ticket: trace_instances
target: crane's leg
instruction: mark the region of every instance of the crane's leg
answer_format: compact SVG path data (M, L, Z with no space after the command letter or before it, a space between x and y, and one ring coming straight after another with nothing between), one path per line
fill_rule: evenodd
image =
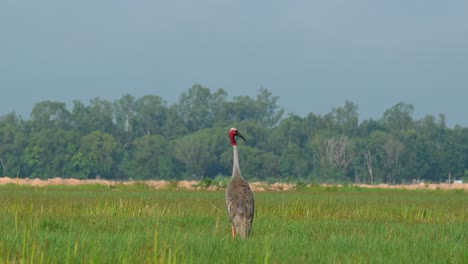
M233 225L231 225L232 231L232 238L235 238L235 230Z

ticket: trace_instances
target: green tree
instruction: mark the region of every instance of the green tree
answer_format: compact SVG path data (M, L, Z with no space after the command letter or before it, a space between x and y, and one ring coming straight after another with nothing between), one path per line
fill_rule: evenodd
M112 135L99 131L95 131L83 137L82 137L80 146L79 150L90 163L90 177L92 178L97 177L110 178L114 178L113 173L116 173L117 165L117 160L119 152L117 141L115 139Z
M135 99L131 94L127 94L116 100L113 104L113 111L115 118L115 124L117 129L126 132L132 132L134 128L135 120L137 115L136 110L136 104Z
M71 178L82 179L88 179L90 176L93 169L93 165L91 161L82 152L78 151L78 152L74 153L71 158L71 171L70 176Z
M182 93L179 99L178 105L177 105L179 113L184 121L187 128L191 131L195 131L206 128L210 128L212 125L213 117L212 108L211 110L212 100L211 91L207 88L199 84L197 84L191 87L188 91Z
M30 145L25 148L25 149L23 157L24 162L26 166L25 172L22 172L29 176L33 178L44 178L51 177L50 175L46 175L44 172L44 164L45 162L42 157L43 157L43 149L36 145Z
M10 113L0 117L0 172L3 177L10 176L17 176L20 172L22 160L21 159L25 147L27 143L27 136L23 124L23 120L14 113Z
M372 160L370 155L370 151L366 147L366 138L356 136L350 139L350 143L348 147L348 151L350 159L350 169L351 177L355 183L369 182L373 182Z
M213 117L213 126L218 127L222 126L227 125L230 123L228 111L228 104L227 97L228 99L228 94L225 90L221 89L219 89L214 93L212 95L212 104L211 109Z
M276 150L273 152L277 153L288 144L295 144L301 147L305 147L314 132L314 127L309 127L307 118L302 118L296 115L291 114L290 116L281 120L278 126L274 127L269 134L270 136L268 137L269 143Z
M404 150L401 160L401 168L399 177L402 182L408 182L414 179L425 179L427 176L431 168L431 161L429 153L428 146L425 141L423 136L417 133L413 130L408 130L399 133L399 137L404 144Z
M87 120L89 115L89 110L82 102L78 100L74 100L73 102L73 106L71 114L72 123L73 125L73 129L77 130L78 131L83 135L91 132L92 131L88 131L92 129L89 125Z
M257 119L260 124L265 127L270 128L274 126L279 122L282 117L284 113L284 109L280 108L280 107L277 103L280 97L276 96L272 96L272 93L266 89L261 88L257 94L256 103L257 110L256 112L258 116Z
M414 129L414 125L412 116L414 109L413 105L400 102L384 112L382 120L384 125L391 131L398 131L410 129Z
M441 174L436 178L440 178L440 180L460 178L466 176L466 172L468 167L468 129L466 128L456 127L452 130L448 130L444 138L444 143L441 150L442 154L441 161Z
M324 115L324 119L332 126L329 128L338 130L341 133L346 135L351 136L355 135L358 129L358 125L359 117L357 110L358 110L358 106L350 101L346 101L344 106L342 107L333 108L330 114Z
M73 121L75 128L79 130L82 135L88 134L94 131L100 131L104 133L114 133L118 131L115 127L113 120L114 113L112 104L108 101L102 100L98 98L90 99L90 103L87 107L81 101L74 101L74 106L72 112Z
M330 168L334 175L337 180L348 180L344 177L346 177L347 171L350 164L351 160L348 154L349 137L345 135L338 135L340 136L335 136L325 139L322 143L321 149L322 163L325 168Z
M429 115L420 120L413 120L414 106L402 102L385 111L380 120L358 120L357 105L348 101L323 116L312 113L302 117L290 113L287 117L283 117L284 111L278 104L279 99L266 89L260 89L256 97L238 96L229 101L227 91L219 89L212 93L207 87L197 84L182 94L176 104L168 105L160 96L146 95L137 99L128 94L111 103L98 98L92 99L87 106L79 101L74 101L72 112L67 111L65 103L46 101L37 103L32 110L30 120L24 120L12 113L0 117L0 175L20 175L32 177L62 177L91 178L99 176L107 178L133 177L142 179L163 178L182 178L186 175L213 177L219 174L230 175L232 166L232 149L227 138L228 127L237 127L248 140L238 145L242 172L248 179L269 180L302 179L306 177L317 177L324 181L386 183L408 182L414 179L441 181L463 177L468 174L468 129L458 126L448 129L444 115L435 116Z
M140 137L135 140L134 147L133 168L131 174L137 179L172 179L177 178L175 165L171 158L172 156L169 142L165 138L160 135L155 135L151 136L146 136Z
M304 149L293 143L289 143L282 152L279 161L280 171L282 176L286 176L289 178L297 180L304 179L308 176L309 169L308 171L307 153L305 153Z
M385 174L384 163L385 155L383 146L387 137L387 133L383 131L378 130L372 132L367 139L365 143L365 148L363 153L369 174L369 183L376 183L383 182L385 179L384 172Z
M136 101L136 130L138 136L145 135L163 135L166 127L167 114L168 110L167 103L161 97L157 96L152 96L148 95L140 98Z
M402 142L397 138L391 134L386 136L383 147L384 153L384 165L386 173L386 181L393 184L399 174L401 165L401 158L404 150L404 146Z
M280 108L277 102L280 97L274 96L266 89L262 88L257 95L256 100L248 96L238 96L234 97L233 101L226 103L227 115L227 119L232 122L249 121L255 121L265 128L271 128L277 124L281 119L284 113L284 109Z
M183 119L179 114L177 105L173 105L168 108L167 113L166 123L164 127L163 135L167 140L171 140L179 138L189 133L187 127L186 127Z
M376 120L370 119L368 120L363 120L359 125L358 134L361 138L362 137L366 138L370 136L370 134L376 131L387 131L381 120Z
M262 150L262 149L247 146L240 149L239 157L243 165L241 168L243 175L252 179L267 181L273 180L278 181L281 179L279 157L271 152Z
M65 103L50 101L43 101L35 105L31 113L32 122L32 126L35 131L38 131L46 129L69 129L71 126L70 112L66 108Z
M215 147L212 141L212 137L213 129L204 129L187 135L175 141L175 155L177 159L185 165L186 171L189 175L200 177L204 178L206 171L211 164L217 161L217 158L214 151Z
M258 121L257 116L257 110L256 101L250 97L246 96L235 96L233 100L226 105L228 113L228 119L233 123L243 121Z
M33 133L30 138L23 157L26 165L25 172L32 177L44 178L55 177L69 177L71 168L70 165L71 157L78 147L77 138L76 134L73 131L49 129L45 129L38 132Z
M445 124L445 118L442 114L438 123L433 115L426 115L422 120L418 122L416 127L417 131L417 136L424 148L424 153L421 153L425 156L424 162L429 165L426 175L419 175L424 178L434 180L439 179L442 174L448 175L448 171L444 171L444 167L445 161L443 161L445 155L444 150L448 143L447 138L448 133Z

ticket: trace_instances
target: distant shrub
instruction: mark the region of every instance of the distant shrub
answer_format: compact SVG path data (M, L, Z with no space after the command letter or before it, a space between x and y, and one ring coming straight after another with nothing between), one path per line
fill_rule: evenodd
M301 181L300 181L296 182L295 190L296 189L298 191L305 190L307 188L307 184Z
M217 175L213 181L212 184L215 185L220 188L226 188L230 180L230 178L222 175Z
M166 190L176 190L178 187L178 181L176 180L170 180L168 181L167 182L167 183L164 188Z
M213 182L213 180L209 178L204 178L203 180L199 182L198 187L207 188L211 186Z

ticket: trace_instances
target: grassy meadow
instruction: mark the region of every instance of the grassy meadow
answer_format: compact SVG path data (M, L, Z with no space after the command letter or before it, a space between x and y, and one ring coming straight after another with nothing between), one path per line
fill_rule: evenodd
M468 263L468 193L464 191L366 189L355 187L316 187L284 192L255 192L256 212L252 236L247 240L231 239L230 226L224 206L224 191L198 191L156 190L141 184L130 186L118 185L109 187L101 185L75 186L51 186L41 187L10 185L0 186L0 263Z

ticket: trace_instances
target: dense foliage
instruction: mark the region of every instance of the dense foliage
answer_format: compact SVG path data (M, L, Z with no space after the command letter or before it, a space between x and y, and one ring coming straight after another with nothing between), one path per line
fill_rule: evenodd
M30 120L24 120L15 113L4 114L0 119L0 176L84 178L129 179L187 179L230 175L232 154L227 134L229 128L236 125L248 140L239 145L242 172L247 179L293 181L390 183L409 182L421 179L435 181L464 178L468 173L468 128L457 126L450 128L446 126L444 114L437 117L429 115L420 120L413 120L414 106L402 102L385 111L379 120L359 120L357 105L348 101L341 107L333 108L331 112L322 116L311 113L304 117L293 114L284 116L284 110L277 104L278 98L266 89L260 89L256 97L240 96L229 100L227 92L220 88L214 92L200 85L195 85L181 95L177 103L170 105L160 96L148 95L138 98L126 94L112 103L98 98L91 100L88 105L75 100L70 111L63 102L45 101L37 103L32 110Z

